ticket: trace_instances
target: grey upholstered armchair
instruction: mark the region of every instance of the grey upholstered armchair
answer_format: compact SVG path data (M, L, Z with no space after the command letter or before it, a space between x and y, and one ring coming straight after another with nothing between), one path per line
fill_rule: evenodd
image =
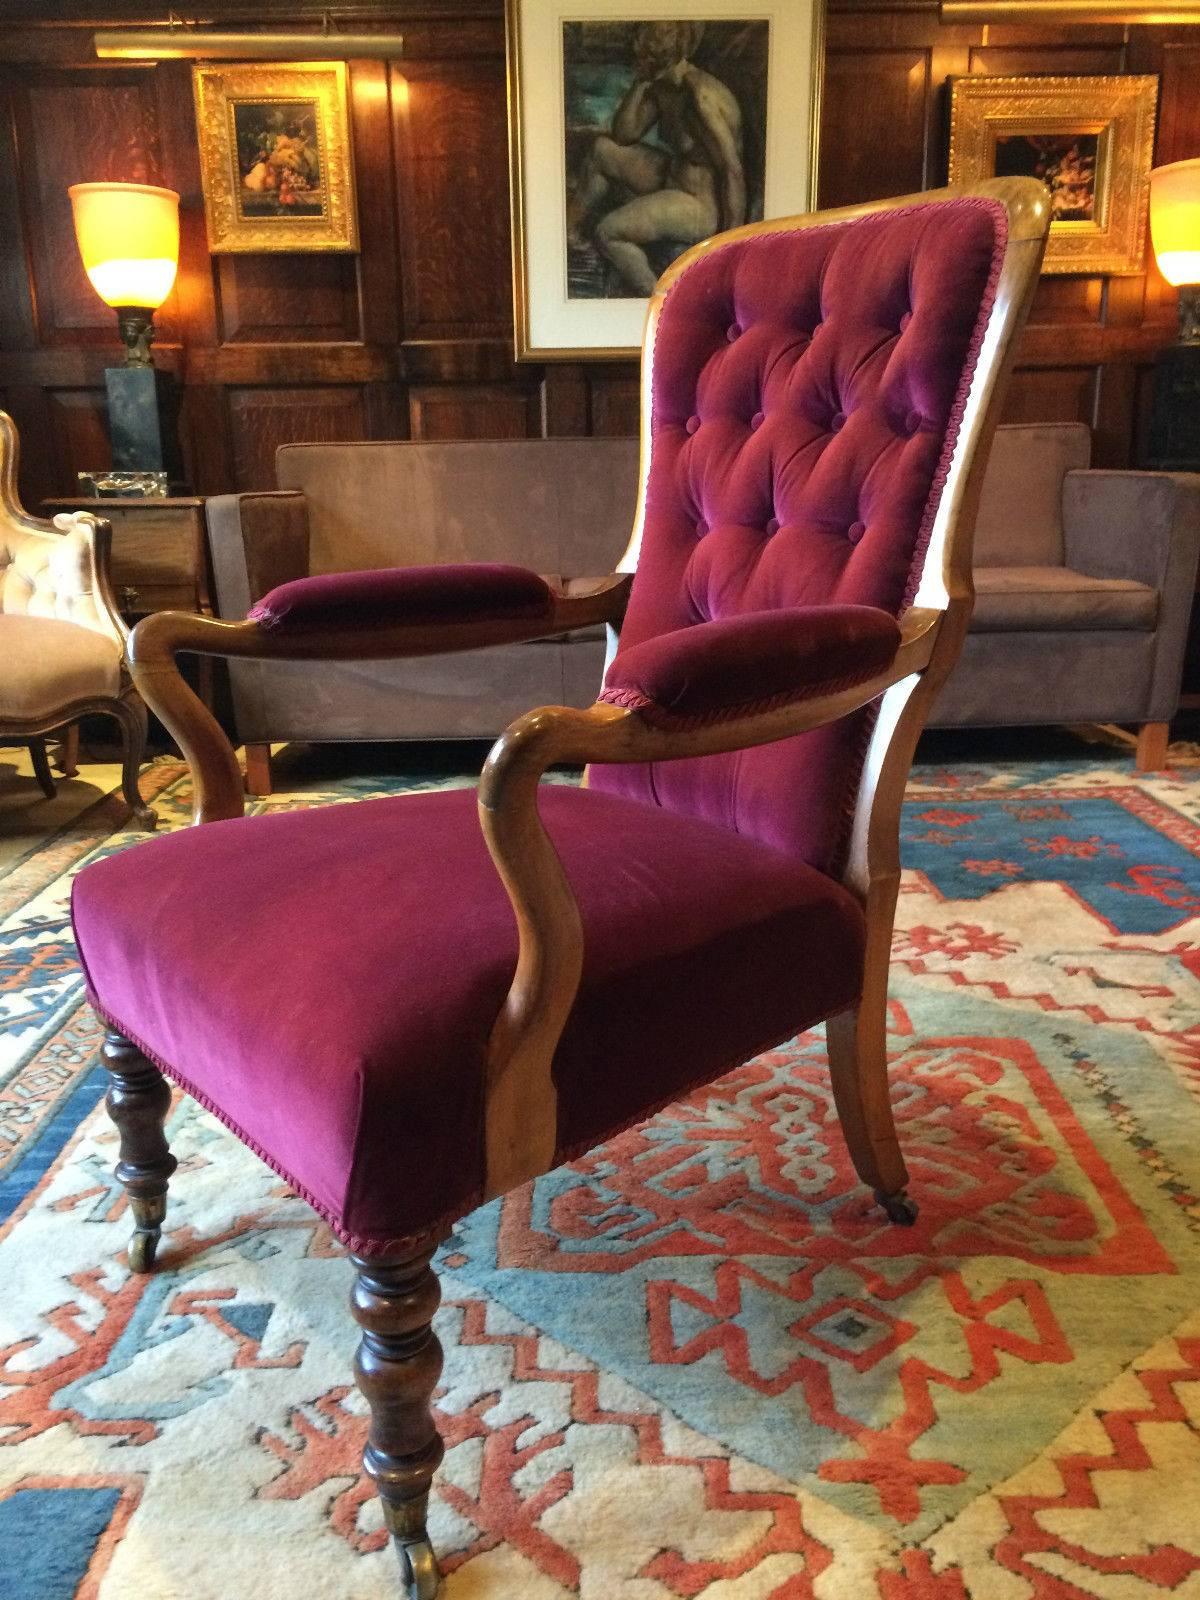
M15 491L19 440L10 417L0 411L0 659L0 744L27 744L45 797L56 794L45 747L46 734L73 726L83 715L106 714L120 722L123 742L123 793L138 826L152 830L157 819L138 791L138 775L146 744L147 712L123 665L126 629L97 570L97 541L103 547L110 530L85 514L58 517L53 524L27 515Z
M1090 433L1082 423L1007 425L997 430L983 488L974 547L975 608L965 648L934 709L931 726L979 726L1108 721L1138 725L1137 766L1147 771L1165 764L1168 724L1178 705L1187 630L1194 597L1200 534L1200 474L1090 470Z

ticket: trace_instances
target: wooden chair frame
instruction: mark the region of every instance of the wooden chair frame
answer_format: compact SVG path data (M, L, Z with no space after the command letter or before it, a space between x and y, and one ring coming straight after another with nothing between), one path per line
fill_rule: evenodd
M80 718L90 715L111 715L119 724L122 737L122 791L136 826L149 831L157 825L154 811L143 802L137 780L146 749L147 712L123 662L119 694L88 696L54 707L49 713L32 719L0 718L0 745L26 744L30 751L36 776L47 800L57 793L45 747L45 736L61 729L69 730L63 768L65 776L73 776L77 757L77 729ZM111 525L85 513L70 517L70 530L86 547L83 599L90 600L99 631L110 637L125 650L131 633L113 597L110 573ZM0 540L6 526L22 541L62 541L69 534L52 522L31 516L20 503L17 487L19 439L12 420L0 410Z
M856 1169L896 1222L915 1218L888 1095L885 1031L889 954L899 879L899 812L915 745L935 696L958 656L972 609L971 539L987 457L1018 335L1035 291L1049 223L1048 193L1032 179L1002 179L745 227L690 250L663 276L649 309L645 349L651 350L665 296L676 279L709 250L726 241L984 196L1006 207L1009 237L990 315L912 606L901 619L902 643L892 666L869 681L841 692L684 732L654 728L640 712L598 702L586 711L548 706L521 717L495 742L477 792L481 827L516 916L520 948L514 979L489 1041L485 1091L486 1195L494 1197L554 1166L557 1116L552 1062L582 976L583 931L575 895L538 813L540 779L554 763L657 762L747 748L796 735L880 701L856 797L845 882L865 908L868 938L859 1004L826 1023L836 1104ZM644 527L650 438L651 361L643 370L641 487L631 543L617 576L558 585L552 617L539 625L494 622L314 630L290 637L258 626L168 612L148 617L132 633L129 658L139 691L175 736L194 772L197 823L243 814L242 783L233 750L211 715L179 674L179 652L273 659L372 659L449 652L539 637L621 618ZM363 1331L356 1372L373 1414L364 1467L379 1489L412 1600L431 1600L438 1587L437 1565L425 1531L427 1493L442 1450L428 1407L440 1368L440 1350L430 1327L439 1292L429 1264L437 1239L423 1238L392 1259L352 1257L358 1272L351 1308ZM170 1096L156 1067L127 1040L112 1034L104 1050L113 1085L108 1101L121 1135L120 1177L129 1192L137 1228L129 1259L141 1270L152 1264L174 1163L161 1132Z

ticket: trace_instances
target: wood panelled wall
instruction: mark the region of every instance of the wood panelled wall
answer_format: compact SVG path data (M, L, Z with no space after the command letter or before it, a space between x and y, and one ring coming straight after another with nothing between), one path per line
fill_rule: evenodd
M91 59L91 28L53 0L7 0L0 42L0 403L15 416L25 445L21 488L28 503L73 490L75 471L108 462L102 371L118 357L113 318L88 285L75 250L66 187L77 180L161 181L184 197L180 283L159 318L158 360L184 384L183 438L191 482L199 493L272 485L274 448L284 441L391 437L456 438L632 433L637 421L637 376L631 363L517 364L512 360L504 37L500 0L362 0L353 17L403 34L403 52L392 61L354 64L351 95L363 250L358 256L209 256L205 244L188 64L106 65ZM945 177L945 81L951 73L1161 73L1157 162L1200 155L1200 29L943 27L932 4L835 0L828 29L820 170L825 205L936 186ZM1009 404L1010 419L1083 419L1095 428L1097 461L1119 466L1138 459L1153 352L1172 337L1174 299L1152 268L1142 278L1045 278L1024 341ZM104 20L155 18L162 10L139 0L114 1ZM253 17L296 19L305 6L258 0ZM214 5L206 15L236 17L236 5Z

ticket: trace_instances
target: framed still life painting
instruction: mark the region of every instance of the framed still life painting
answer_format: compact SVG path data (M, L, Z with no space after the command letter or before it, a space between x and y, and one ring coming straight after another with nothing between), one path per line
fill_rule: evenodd
M1043 272L1125 275L1142 270L1158 84L1155 76L1006 77L979 75L951 79L949 182L954 183L995 176L1031 175L1045 182L1052 196L1052 221Z
M632 356L640 346L647 303L659 274L693 244L742 223L805 212L814 205L823 0L557 0L507 0L510 142L516 358L546 360Z
M257 63L195 67L193 81L209 248L213 252L355 251L359 246L345 62Z

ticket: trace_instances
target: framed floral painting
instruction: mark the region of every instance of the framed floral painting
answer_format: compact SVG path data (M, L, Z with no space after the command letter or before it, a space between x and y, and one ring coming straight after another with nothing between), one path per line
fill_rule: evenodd
M1142 270L1158 84L1156 76L1007 77L975 75L951 79L949 182L954 183L995 176L1026 175L1040 178L1051 191L1053 217L1043 270L1047 273L1132 274Z
M553 8L533 0L507 0L515 325L517 359L613 357L637 352L649 296L661 271L693 244L744 222L805 212L814 204L823 7L814 0L577 0L560 0Z
M209 248L213 252L355 251L359 246L345 62L209 65L195 67L193 78Z

